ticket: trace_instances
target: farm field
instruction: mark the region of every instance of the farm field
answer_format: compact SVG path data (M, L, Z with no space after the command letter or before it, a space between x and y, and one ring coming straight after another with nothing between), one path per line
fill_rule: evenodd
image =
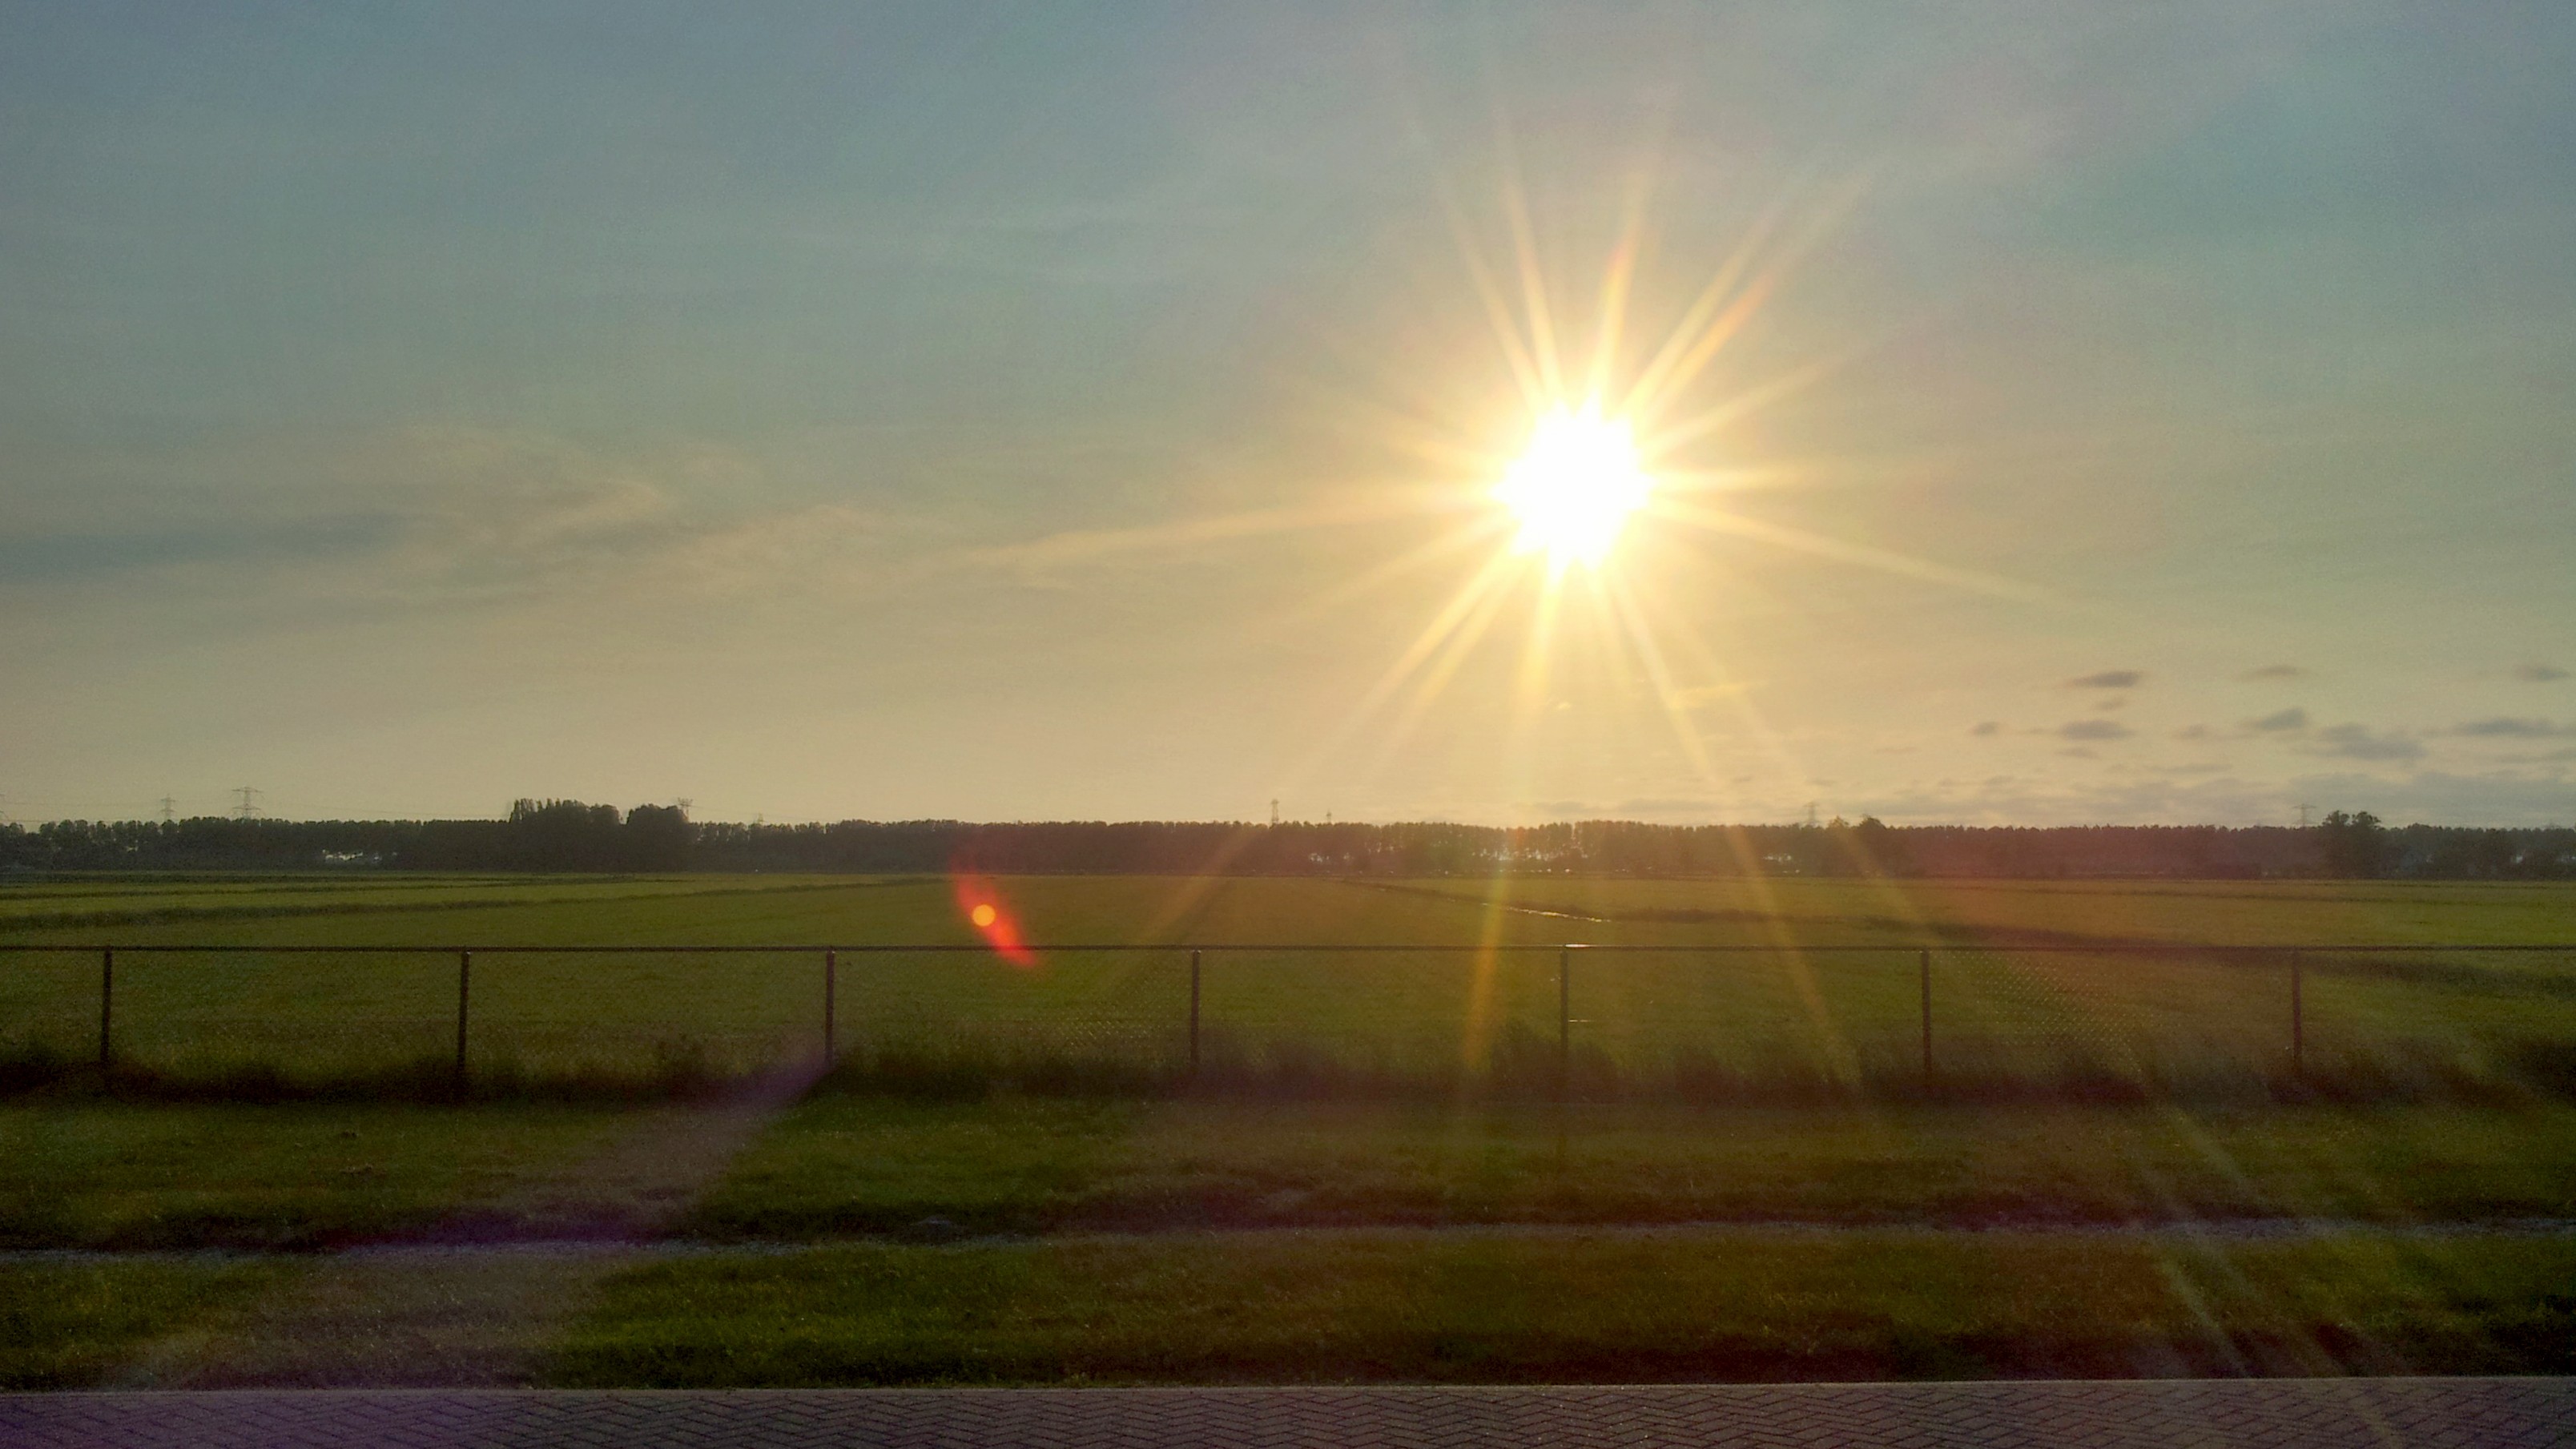
M2308 1080L2285 1073L2288 981L2278 953L2212 958L2140 945L2534 943L2576 939L2576 889L2386 884L1514 881L1496 893L1462 883L1032 877L980 883L1031 942L1277 947L1207 953L1201 964L1202 1077L1187 1078L1187 953L1040 951L1024 965L979 948L951 882L919 879L367 877L36 881L0 889L0 939L98 944L950 944L954 953L843 953L835 976L838 1069L822 1070L819 955L477 956L468 1091L453 1092L454 956L119 954L112 1090L94 1072L98 959L0 954L13 1091L0 1110L0 1384L120 1382L239 1339L270 1357L425 1303L432 1349L473 1338L438 1306L561 1239L617 1246L546 1257L564 1312L492 1319L452 1362L517 1364L510 1382L668 1385L1545 1378L2342 1371L2565 1371L2576 1224L2576 1111L2556 1048L2576 1040L2576 961L2556 952L2311 953L2301 967ZM1920 989L1929 951L1938 1077L1920 1075ZM1537 945L1541 950L1449 953L1300 950L1300 946ZM1660 948L1574 954L1558 1058L1558 944ZM390 1375L445 1372L389 1347Z
M2576 884L2546 882L1958 880L1643 880L1552 877L1426 880L1033 876L995 882L1033 941L1254 943L1360 939L1406 944L1442 940L1469 916L1423 912L1420 898L1455 899L1458 909L1502 906L1501 939L1773 944L1785 937L1806 946L1978 944L2028 938L2236 945L2562 944L2576 928ZM0 883L0 929L8 940L98 941L104 928L121 943L412 942L503 944L667 942L674 923L702 928L707 942L973 942L947 881L935 877L347 875L306 876L75 876Z
M2148 947L2527 945L2576 939L2576 890L2566 886L2207 882L1511 881L1490 889L1464 882L1030 877L983 883L1024 940L1048 946L1178 943L1214 947L1200 964L1199 1084L1280 1094L1453 1093L1797 1100L1895 1094L2251 1097L2277 1093L2293 1075L2332 1095L2378 1098L2477 1091L2554 1094L2576 1077L2576 957L2547 951L2303 952L2295 987L2282 952L2193 955ZM1178 950L1044 951L1018 963L981 949L950 882L935 879L370 877L36 881L0 889L0 943L116 943L115 1057L135 1082L226 1090L424 1092L452 1082L460 969L455 955L148 954L134 946L476 946L473 970L468 1077L489 1089L676 1090L822 1050L825 944L844 948L833 982L835 1040L852 1072L928 1084L1173 1086L1189 1063L1190 958ZM96 1058L101 967L94 955L27 953L0 957L0 1047L22 1078L57 1076ZM786 954L514 955L491 947L682 944L807 946ZM1559 942L1619 949L1576 953L1561 989ZM948 954L871 949L912 943L964 948Z

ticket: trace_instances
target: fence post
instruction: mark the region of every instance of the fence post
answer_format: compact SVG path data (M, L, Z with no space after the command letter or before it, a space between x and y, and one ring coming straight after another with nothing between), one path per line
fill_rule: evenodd
M1933 1051L1931 964L1931 954L1927 948L1919 953L1921 1055L1923 1080L1927 1089L1932 1085L1935 1073Z
M1557 1065L1557 1097L1561 1102L1570 1098L1570 973L1571 947L1561 947L1559 965L1559 1047Z
M2291 1041L2294 1079L2304 1080L2303 963L2301 953L2292 952L2290 960Z
M824 1060L827 1066L836 1061L836 994L837 948L827 948L824 956L823 987L822 1042Z
M1201 1058L1201 951L1193 949L1190 958L1188 1033L1188 1066L1190 1078L1195 1081L1200 1074Z
M114 953L112 947L102 947L102 960L98 1053L99 1065L103 1080L112 1069L112 996Z
M471 950L459 950L459 965L456 1038L454 1064L454 1085L461 1095L468 1082L468 1065L467 1061Z

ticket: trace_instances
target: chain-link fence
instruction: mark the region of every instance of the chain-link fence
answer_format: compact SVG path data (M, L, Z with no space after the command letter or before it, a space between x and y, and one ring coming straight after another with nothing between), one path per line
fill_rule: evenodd
M2102 947L1272 946L1039 946L1017 960L956 946L0 947L0 1077L21 1084L94 1076L136 1088L220 1091L675 1090L826 1059L851 1083L897 1090L1197 1090L1308 1094L1476 1093L1527 1097L1767 1100L1901 1096L2112 1099L2305 1093L2368 1098L2443 1094L2576 1095L2576 947Z

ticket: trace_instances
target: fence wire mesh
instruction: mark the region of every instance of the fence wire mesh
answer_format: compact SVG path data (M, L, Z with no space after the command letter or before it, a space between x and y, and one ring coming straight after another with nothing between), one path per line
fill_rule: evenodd
M875 948L429 948L344 953L267 949L117 951L48 949L0 954L0 1058L10 1079L43 1079L106 1058L125 1081L357 1089L374 1082L671 1087L738 1077L830 1052L854 1081L1122 1089L1179 1087L1757 1099L1882 1095L2141 1097L2306 1091L2365 1096L2487 1091L2576 1095L2576 950L2409 949L1647 948L1133 947L1040 950L1019 960L977 950Z

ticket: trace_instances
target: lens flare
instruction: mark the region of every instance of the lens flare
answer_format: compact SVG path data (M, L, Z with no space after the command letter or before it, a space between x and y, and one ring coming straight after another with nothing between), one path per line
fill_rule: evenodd
M1575 562L1598 568L1610 552L1631 516L1649 502L1655 483L1642 464L1631 426L1624 420L1603 417L1596 408L1570 409L1560 405L1539 415L1526 446L1491 494L1511 511L1520 528L1514 548L1523 553L1544 551L1558 567Z
M953 874L952 889L961 913L996 954L1018 966L1029 967L1037 965L1036 955L1027 945L1019 924L1003 902L995 882L978 874Z

